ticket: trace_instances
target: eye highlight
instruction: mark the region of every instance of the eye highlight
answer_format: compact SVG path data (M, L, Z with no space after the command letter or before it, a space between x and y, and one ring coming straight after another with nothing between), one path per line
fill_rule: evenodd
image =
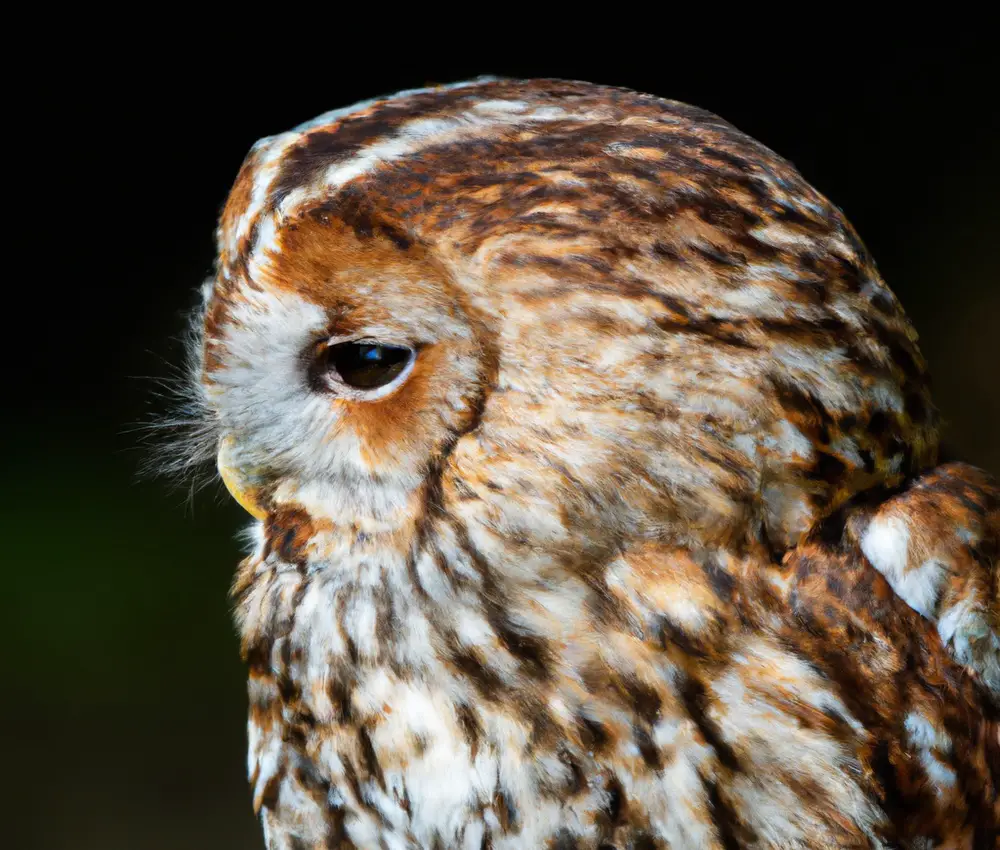
M330 378L351 388L362 390L379 389L392 383L413 361L414 351L406 346L391 345L369 340L339 342L329 346L325 350L325 365Z

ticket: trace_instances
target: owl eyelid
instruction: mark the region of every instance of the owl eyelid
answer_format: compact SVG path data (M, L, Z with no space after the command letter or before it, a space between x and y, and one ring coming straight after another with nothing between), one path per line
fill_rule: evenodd
M326 350L334 346L346 343L365 344L406 348L415 351L417 346L409 342L400 340L381 338L372 335L360 334L348 334L344 335L336 335L325 338L320 342L320 346Z

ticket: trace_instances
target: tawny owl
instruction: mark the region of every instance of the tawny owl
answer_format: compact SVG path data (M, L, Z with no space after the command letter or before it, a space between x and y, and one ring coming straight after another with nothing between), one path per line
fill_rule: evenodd
M997 593L1000 492L986 475L962 464L936 467L937 427L914 331L848 222L784 160L707 111L626 90L565 81L480 80L381 98L332 112L253 147L221 217L216 277L206 285L197 381L223 480L257 522L233 592L250 677L249 773L269 848L937 848L994 847L1000 822L1000 653Z

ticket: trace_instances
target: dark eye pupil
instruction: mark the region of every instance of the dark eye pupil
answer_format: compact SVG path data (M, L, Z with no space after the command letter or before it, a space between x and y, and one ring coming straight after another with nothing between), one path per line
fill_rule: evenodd
M330 368L334 370L342 381L349 386L364 389L379 388L389 383L401 373L408 363L413 352L407 347L361 342L345 342L327 348L327 361Z

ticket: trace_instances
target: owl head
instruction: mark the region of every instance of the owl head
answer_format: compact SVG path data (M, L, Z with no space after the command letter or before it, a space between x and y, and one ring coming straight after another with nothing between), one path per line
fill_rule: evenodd
M386 534L405 548L431 516L447 515L525 564L540 553L580 564L638 537L768 547L779 554L856 493L891 484L935 459L935 423L915 334L848 222L787 163L709 112L632 91L566 81L481 80L403 93L335 111L253 146L220 218L217 273L207 286L199 340L199 389L209 413L222 476L241 503L262 521L322 525L332 535Z

